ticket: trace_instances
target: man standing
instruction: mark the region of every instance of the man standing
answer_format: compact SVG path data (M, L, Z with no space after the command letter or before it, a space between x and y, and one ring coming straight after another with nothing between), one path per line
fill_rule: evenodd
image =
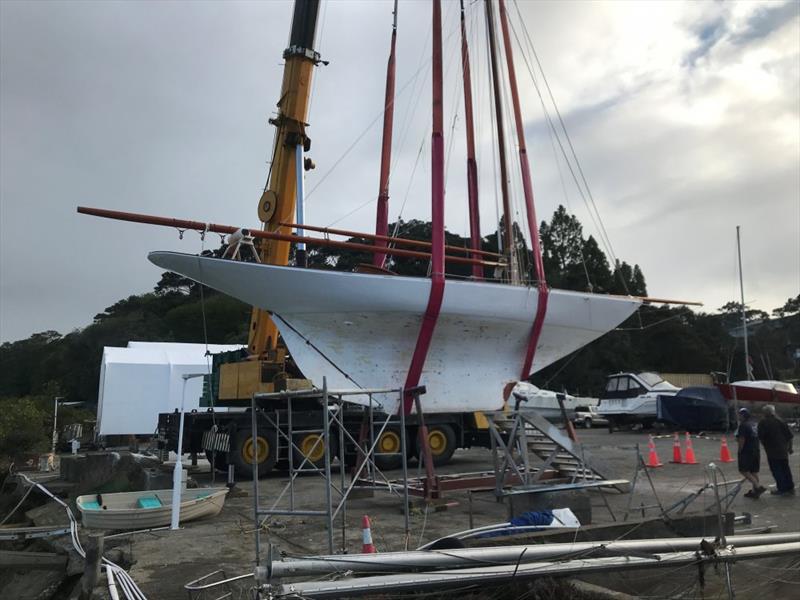
M752 489L744 494L744 497L758 499L767 489L760 485L758 474L760 467L760 455L759 440L756 430L756 425L751 418L750 412L745 408L740 408L739 413L740 424L736 432L736 437L738 445L738 468L743 477L752 484Z
M788 456L793 452L792 445L793 435L786 423L775 415L775 409L773 405L765 405L764 410L764 416L758 426L758 437L766 452L769 466L776 483L776 489L770 494L779 495L792 495L796 492L789 463Z

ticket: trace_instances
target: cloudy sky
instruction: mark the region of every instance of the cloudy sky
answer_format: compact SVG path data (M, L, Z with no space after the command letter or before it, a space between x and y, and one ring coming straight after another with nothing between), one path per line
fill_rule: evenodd
M90 323L92 316L121 297L150 290L161 274L145 257L153 249L199 252L204 246L195 233L180 240L173 230L77 216L75 206L84 205L246 226L257 224L256 205L264 184L272 137L270 118L279 94L282 50L287 44L291 2L3 2L0 13L0 339L8 342L48 328L64 332ZM734 227L741 225L747 303L768 311L800 292L800 2L549 2L539 1L510 4L516 36L526 45L515 49L539 217L548 217L559 204L567 204L592 235L599 230L558 154L533 83L529 35L565 123L615 255L644 269L651 296L703 301L709 311L738 296ZM369 231L373 226L379 161L380 117L391 21L391 3L334 1L322 6L317 46L330 65L316 69L310 132L317 169L308 175L307 222ZM430 9L427 2L400 2L398 42L398 90L391 217L429 218L429 97ZM463 125L458 54L458 3L444 2L448 168L447 225L453 232L467 232ZM478 118L483 233L494 231L496 208L482 3L467 2Z

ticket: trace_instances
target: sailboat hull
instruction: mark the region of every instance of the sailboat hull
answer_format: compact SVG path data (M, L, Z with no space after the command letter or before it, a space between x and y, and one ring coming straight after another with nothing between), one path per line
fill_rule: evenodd
M430 288L430 279L307 269L248 263L170 252L153 252L148 257L155 265L183 275L250 304L271 311L289 352L305 375L320 386L324 375L330 388L382 388L402 386L411 361ZM439 317L420 383L428 390L422 401L427 412L457 412L500 409L504 385L518 380L538 300L537 289L484 282L448 280ZM532 369L534 373L597 338L625 320L641 304L637 299L552 290ZM384 407L389 411L396 409L393 398L384 398Z

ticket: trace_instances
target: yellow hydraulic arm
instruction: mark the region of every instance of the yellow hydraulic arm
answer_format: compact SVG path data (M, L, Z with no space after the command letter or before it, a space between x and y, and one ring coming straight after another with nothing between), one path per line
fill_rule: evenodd
M297 165L297 145L301 146L307 151L310 147L310 140L305 133L313 70L320 61L319 54L313 50L316 23L319 10L319 0L296 0L289 46L284 52L285 66L277 116L269 121L277 130L268 184L258 204L258 215L265 231L291 234L291 229L280 224L295 221L297 191L296 171ZM249 354L255 358L262 358L276 348L278 332L267 311L255 308L252 313L248 344ZM262 264L287 265L289 256L290 241L261 241L260 257Z

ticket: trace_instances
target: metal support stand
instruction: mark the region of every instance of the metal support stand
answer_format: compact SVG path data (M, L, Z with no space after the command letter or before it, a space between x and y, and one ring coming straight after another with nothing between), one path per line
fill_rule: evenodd
M658 495L651 477L640 451L640 445L637 443L635 447L636 459L636 465L634 473L633 480L623 521L627 521L632 511L632 505L640 472L644 473L649 483L649 485L656 501L656 505L646 505L642 504L639 508L644 519L646 509L658 508L661 514L665 519L669 519L668 511L665 510Z
M717 478L718 467L713 463L708 464L708 470L711 474L713 481L713 487L716 501L720 544L723 549L727 547L726 534L725 536L723 509L719 493ZM727 591L729 600L734 600L735 596L731 573L731 567L729 562L725 561L724 566Z

